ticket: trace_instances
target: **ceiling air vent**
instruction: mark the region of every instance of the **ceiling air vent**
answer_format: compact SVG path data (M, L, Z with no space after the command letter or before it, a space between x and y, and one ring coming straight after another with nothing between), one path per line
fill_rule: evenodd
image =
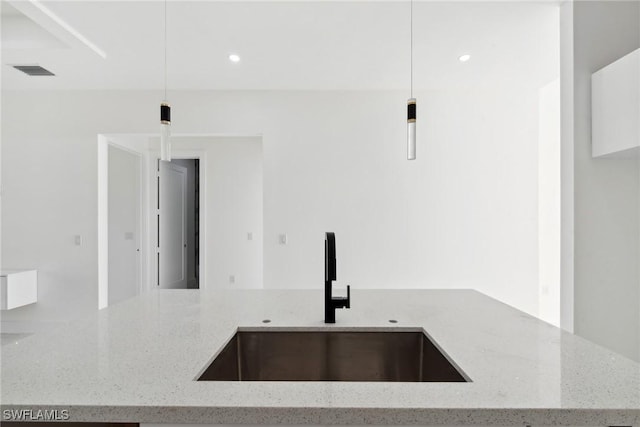
M48 70L40 66L36 65L15 65L14 68L25 73L30 76L54 76L55 74Z

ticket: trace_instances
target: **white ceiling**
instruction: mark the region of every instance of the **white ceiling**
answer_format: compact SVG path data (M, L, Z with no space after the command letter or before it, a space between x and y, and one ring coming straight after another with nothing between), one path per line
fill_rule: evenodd
M185 1L168 1L168 89L297 89L328 90L409 89L409 1L329 1L305 2ZM69 29L33 8L30 0L11 0L12 7L2 1L2 89L160 89L163 85L164 46L163 41L164 3L157 1L47 1L42 4L106 54L103 58L70 34ZM553 2L415 2L414 6L414 83L416 88L447 88L518 84L540 86L558 76L558 5ZM54 72L56 77L28 77L7 65L38 64ZM238 53L242 59L235 65L227 59L230 52ZM464 53L472 54L472 59L463 65L457 58Z

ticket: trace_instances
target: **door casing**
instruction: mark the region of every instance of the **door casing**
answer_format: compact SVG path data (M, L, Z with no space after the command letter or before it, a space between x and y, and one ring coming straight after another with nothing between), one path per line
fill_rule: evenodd
M207 215L206 210L206 175L207 171L206 152L203 150L176 150L175 145L172 154L172 158L177 159L199 159L199 214L200 218L199 229L199 289L205 289L207 285L206 276L206 247L205 243ZM159 279L158 274L158 258L156 248L156 230L158 230L158 218L157 214L158 206L157 175L158 173L159 151L152 151L149 157L150 183L150 200L149 219L150 229L155 231L149 237L147 244L149 253L153 255L150 260L150 274L149 289L158 288Z

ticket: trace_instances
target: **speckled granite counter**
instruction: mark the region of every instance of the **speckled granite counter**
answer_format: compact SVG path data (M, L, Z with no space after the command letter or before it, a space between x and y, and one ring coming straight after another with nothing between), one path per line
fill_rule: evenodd
M71 421L108 421L154 423L261 424L518 425L640 425L640 364L558 329L474 291L460 290L352 291L352 309L337 311L337 324L328 326L323 323L323 291L215 291L166 290L153 292L108 308L66 329L60 329L30 337L2 348L1 409L68 409ZM417 383L195 382L195 377L239 327L341 328L422 327L474 381L469 383ZM388 324L388 319L398 319L397 325ZM272 319L266 327L261 320Z

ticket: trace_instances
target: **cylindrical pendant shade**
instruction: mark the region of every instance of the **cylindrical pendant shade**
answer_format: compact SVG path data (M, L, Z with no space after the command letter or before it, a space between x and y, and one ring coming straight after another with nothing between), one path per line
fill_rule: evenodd
M171 113L169 104L162 102L160 112L161 123L160 152L160 156L161 160L166 161L171 161L171 148L170 135Z
M171 153L170 130L170 124L161 123L160 128L161 132L160 139L160 156L161 160L166 161L171 161Z
M170 124L171 120L171 116L170 105L166 103L162 103L161 106L160 112L161 118L161 123L165 123Z
M416 159L416 99L411 97L408 101L407 116L407 159L412 160Z

